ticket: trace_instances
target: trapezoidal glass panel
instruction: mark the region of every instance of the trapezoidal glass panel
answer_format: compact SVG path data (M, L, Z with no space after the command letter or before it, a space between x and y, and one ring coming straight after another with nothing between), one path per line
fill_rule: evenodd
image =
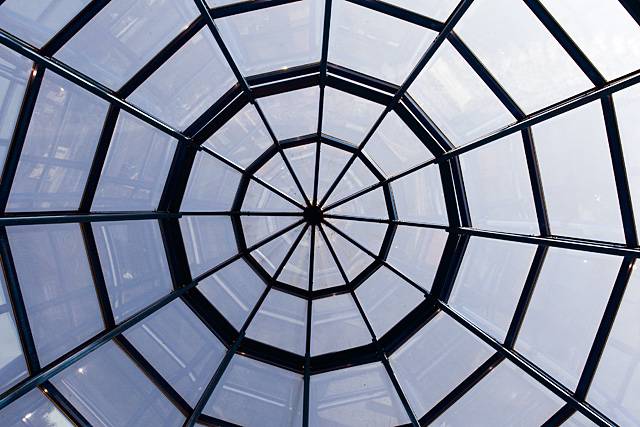
M231 210L241 177L241 173L232 168L220 160L205 152L199 150L192 166L184 196L181 205L181 211L188 212L204 211L204 212L227 211Z
M23 427L27 426L42 427L72 427L75 425L46 397L37 389L33 389L1 410L0 415L4 427Z
M371 336L357 307L354 300L350 294L341 294L319 299L313 299L312 306L311 346L310 350L311 356L338 351L371 343Z
M310 134L316 134L318 125L319 92L319 87L315 86L307 88L301 89L260 98L258 102L262 109L265 117L272 129L277 139L282 140Z
M384 106L340 90L327 86L324 91L322 132L339 139L349 142L354 145L359 145L362 141L384 109Z
M26 362L24 358L20 340L7 290L4 274L0 274L0 341L2 345L0 348L0 392L3 392L27 375L27 369Z
M231 222L229 218L225 217L209 216L183 216L180 220L180 226L192 276L194 279L199 275L215 267L222 262L235 255L238 251Z

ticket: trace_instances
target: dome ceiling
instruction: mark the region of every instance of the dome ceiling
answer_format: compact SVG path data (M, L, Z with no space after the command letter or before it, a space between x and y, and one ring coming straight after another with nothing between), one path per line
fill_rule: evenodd
M554 425L575 426L640 424L638 395L640 362L637 257L640 253L634 207L639 202L640 126L640 6L632 0L323 0L8 0L0 1L0 291L0 421L9 426L185 426Z

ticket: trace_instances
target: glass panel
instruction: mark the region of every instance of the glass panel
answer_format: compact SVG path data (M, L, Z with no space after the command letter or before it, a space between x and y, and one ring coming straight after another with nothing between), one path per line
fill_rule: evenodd
M371 343L371 336L353 299L350 294L342 294L313 300L312 307L311 355L324 354Z
M200 151L196 155L194 163L192 167L183 200L181 204L181 210L186 212L201 211L227 211L231 210L232 206L241 177L240 173L226 164L205 152Z
M246 336L288 351L303 355L305 351L306 337L306 321L307 301L289 294L275 290L271 290L262 304L247 330Z
M416 283L420 285L426 290L430 290L437 270L440 263L440 259L447 239L448 233L442 230L416 227L398 226L394 238L393 244L387 258L388 262Z
M405 393L410 405L418 418L423 416L492 355L492 349L477 338L444 313L440 313L429 322L389 358L392 366L400 384Z
M639 330L637 326L640 319L640 278L636 261L621 304L597 370L590 388L587 400L601 410L615 422L619 425L629 425L640 424L640 408L637 397L640 390L640 347Z
M562 424L562 427L594 427L598 425L591 421L585 416L578 412L575 412L566 422Z
M392 187L398 218L403 220L446 225L448 223L440 173L437 165L432 165L423 168L392 183Z
M467 248L449 300L449 304L486 332L502 342L505 338L532 263L537 246L498 240L471 237Z
M208 28L205 27L188 41L184 46L159 68L141 85L129 96L128 100L180 130L185 129L221 97L236 81L230 68Z
M153 210L157 208L162 193L177 144L175 139L143 122L128 113L123 111L118 119L113 137L111 141L94 199L92 205L92 210L96 211L115 210Z
M364 151L380 168L387 176L391 176L408 169L413 166L434 158L421 141L394 112L389 112L369 141L365 146Z
M535 234L539 232L535 208L523 145L522 139L519 133L515 133L508 136L463 154L460 159L468 202L473 225L477 228L528 234Z
M417 2L414 0L387 0L387 2L423 15L434 18L441 21L445 21L458 3L458 0L424 0Z
M39 48L43 46L50 39L87 4L91 0L43 0L37 1L5 0L0 8L0 27L10 33Z
M369 250L374 253L378 253L381 247L385 235L387 231L388 225L383 223L379 223L362 221L357 221L334 219L328 219L327 221L335 226L347 235Z
M66 210L78 209L95 150L101 131L108 104L88 92L53 73L47 72L42 83L28 130L9 198L7 210L13 211Z
M540 109L592 87L589 80L523 2L507 0L480 0L473 3L456 27L456 31L521 107L528 112Z
M0 166L4 166L5 159L22 103L25 87L31 73L32 63L25 58L20 56L4 46L0 46ZM0 7L0 21L2 18L2 7ZM9 4L6 1L3 6ZM1 22L0 27L4 28Z
M261 179L292 198L302 203L304 200L282 156L277 152L271 159L258 170L255 174L256 177Z
M538 157L551 229L554 234L600 240L619 242L624 241L620 212L602 112L599 103L592 103L553 118L534 126L533 131Z
M375 333L378 338L382 337L388 330L396 324L424 300L424 295L419 291L383 265L360 286L356 290L356 294Z
M315 177L315 162L316 144L308 144L303 146L295 147L285 150L285 154L289 161L295 174L299 181L308 199L313 200Z
M323 227L329 243L335 251L338 261L343 268L348 279L352 281L368 266L375 260L329 227Z
M7 233L24 301L40 363L44 366L104 329L94 285L79 225L75 224L56 224L54 225L35 225L7 227Z
M362 141L382 112L384 108L384 106L354 95L326 86L324 95L322 132L324 133L351 143L358 146Z
M343 285L345 282L324 238L318 228L315 229L314 270L312 290L316 290L323 289L334 286Z
M38 389L33 389L17 400L11 403L0 411L0 416L3 426L8 427L23 427L27 426L42 427L72 427L75 425L69 421L62 412L55 407L52 402L43 395Z
M391 381L381 363L373 363L365 365L338 370L311 376L310 383L309 425L315 427L325 426L330 427L341 425L391 426L410 422L408 417L395 391Z
M298 244L291 256L284 267L281 273L277 278L279 281L307 290L309 289L309 283L310 279L309 275L310 265L311 228L308 228L305 234Z
M640 68L640 32L638 25L619 2L614 0L572 0L559 2L546 0L541 0L544 5L584 53L589 57L604 76L609 80Z
M585 363L620 266L621 258L595 253L574 251L558 248L550 248L546 257L519 334L516 349L556 379L571 389L575 388Z
M243 232L247 246L251 246L281 230L298 221L300 221L300 217L280 216L242 216L241 220Z
M319 87L315 86L310 88L301 89L261 98L257 101L263 110L264 114L276 137L280 140L316 133L318 124L319 92Z
M266 287L262 280L244 260L240 259L199 283L198 288L202 293L224 316L237 330L241 329L248 316Z
M225 217L205 216L183 216L180 220L180 225L191 272L193 278L203 273L229 258L237 253L237 248L232 226L230 219Z
M288 232L284 234L255 250L251 254L258 262L269 274L273 275L283 260L287 252L291 247L293 243L302 231L303 225L299 225Z
M56 57L76 69L92 77L110 88L118 89L163 48L199 14L194 3L187 0L163 0L150 3L146 0L117 0L109 3L60 50Z
M514 117L491 91L471 67L449 42L445 41L431 59L410 88L409 92L424 111L444 133L454 145L461 145L474 140L514 121Z
M273 144L273 142L264 124L257 111L253 105L247 105L234 116L210 137L203 145L207 147L245 168L251 164L258 156Z
M23 357L22 349L7 291L4 275L0 273L0 342L3 344L0 347L0 392L4 391L27 375L27 370L26 363Z
M226 350L213 334L179 298L124 333L126 337L142 355L162 376L191 406L195 405L223 358Z
M93 426L177 426L185 419L177 409L136 366L116 344L109 342L78 361L54 377L50 380L66 398Z
M236 355L232 359L223 376L204 409L204 413L230 422L249 427L274 427L302 425L302 410L303 380L301 375L241 356Z
M318 182L318 199L321 200L330 186L331 186L348 161L351 156L351 153L326 144L322 144L320 154L320 164ZM352 180L347 173L340 182ZM364 173L369 173L370 176L374 176L366 169ZM377 180L373 177L373 183ZM361 163L360 167L364 167Z
M302 210L266 187L252 180L249 183L242 205L242 210L246 212L254 212L258 211L267 212L297 212L298 214L302 214Z
M436 426L444 426L465 425L472 419L477 425L496 426L530 425L535 426L541 425L561 407L564 402L508 361L503 361L432 424Z
M334 190L330 195L326 203L329 204L340 200L366 187L370 186L379 182L375 175L370 171L360 159L356 159L352 164L336 186ZM342 164L334 177L332 177L332 182L325 186L327 191L335 178L343 168ZM324 170L325 166L323 164L320 168ZM326 190L321 193L318 194L326 194Z
M436 33L427 29L343 0L339 0L333 3L329 43L329 61L395 84L401 84L405 79L435 37Z
M169 293L172 289L171 278L158 222L154 220L136 221L99 222L92 224L105 282L115 320L119 322L149 305Z
M291 4L272 7L262 10L234 15L216 20L220 33L243 75L251 75L319 61L322 39L323 2L312 0L305 0Z
M376 218L388 218L388 214L384 192L382 188L377 188L349 201L329 210L328 213L336 215L345 215L361 217Z

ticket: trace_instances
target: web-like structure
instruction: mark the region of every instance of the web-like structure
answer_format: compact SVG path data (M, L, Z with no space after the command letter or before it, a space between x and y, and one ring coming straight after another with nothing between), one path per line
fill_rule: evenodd
M207 0L0 0L0 262L0 425L5 426L231 426L543 425L547 426L640 425L640 276L634 271L639 248L634 208L640 199L640 4L634 0Z

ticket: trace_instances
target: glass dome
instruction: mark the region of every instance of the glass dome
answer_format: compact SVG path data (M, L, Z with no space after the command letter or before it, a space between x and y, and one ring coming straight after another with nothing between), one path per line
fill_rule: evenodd
M541 426L640 425L640 276L635 269L640 250L634 208L640 201L640 5L634 0L6 0L0 2L0 420L1 426Z

